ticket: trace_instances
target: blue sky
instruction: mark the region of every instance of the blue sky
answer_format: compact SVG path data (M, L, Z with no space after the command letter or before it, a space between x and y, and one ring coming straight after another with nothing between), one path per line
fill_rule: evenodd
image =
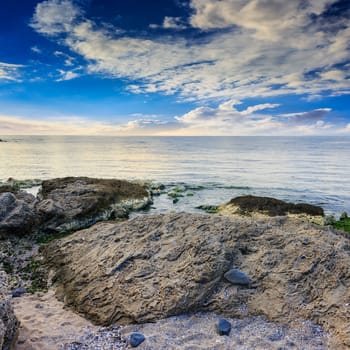
M173 135L350 135L350 5L348 0L293 0L164 0L160 1L78 0L13 0L3 3L0 15L0 135L16 134Z

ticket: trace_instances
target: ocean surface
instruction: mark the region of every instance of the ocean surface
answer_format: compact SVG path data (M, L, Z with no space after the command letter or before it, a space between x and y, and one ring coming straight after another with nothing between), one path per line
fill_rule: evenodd
M327 213L338 215L344 211L350 212L350 137L136 137L24 136L0 136L5 142L0 142L0 181L5 181L10 177L17 179L45 179L68 176L84 176L149 181L166 185L168 190L177 185L186 185L190 186L175 205L171 197L164 195L156 198L151 212L166 212L172 210L196 211L195 207L202 204L215 205L224 203L238 195L250 194L268 196L294 202L306 202L322 206Z

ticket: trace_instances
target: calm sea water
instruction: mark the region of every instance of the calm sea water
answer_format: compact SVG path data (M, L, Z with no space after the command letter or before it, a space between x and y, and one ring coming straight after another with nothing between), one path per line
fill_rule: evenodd
M4 181L11 176L17 179L44 179L67 176L84 176L160 182L170 186L178 184L201 185L204 189L192 191L193 196L186 196L174 205L171 198L165 195L155 200L154 211L182 210L193 211L195 206L202 204L221 204L238 195L249 194L269 196L296 202L304 201L322 206L328 213L338 214L344 211L350 212L350 137L82 137L4 136L5 142L0 142L0 181Z

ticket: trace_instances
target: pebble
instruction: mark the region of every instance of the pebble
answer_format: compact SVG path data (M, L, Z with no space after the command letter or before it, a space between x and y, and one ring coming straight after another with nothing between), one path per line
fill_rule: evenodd
M233 284L243 285L245 286L249 285L251 281L247 275L241 271L237 269L232 269L230 270L224 274L224 276L227 280Z
M136 347L140 345L145 339L145 336L143 334L139 333L133 333L130 335L130 339L129 342L132 347Z
M18 288L13 291L12 292L12 296L13 298L20 297L24 294L26 293L26 289L22 287L20 287Z
M224 319L220 319L218 323L217 328L219 335L229 335L231 330L231 323L228 321Z

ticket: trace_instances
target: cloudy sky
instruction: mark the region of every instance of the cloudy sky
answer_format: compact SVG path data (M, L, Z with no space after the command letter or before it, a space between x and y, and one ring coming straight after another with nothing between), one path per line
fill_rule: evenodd
M0 134L90 134L113 135L350 135L350 0L170 0L154 1L132 0L10 0L1 5L0 22Z

